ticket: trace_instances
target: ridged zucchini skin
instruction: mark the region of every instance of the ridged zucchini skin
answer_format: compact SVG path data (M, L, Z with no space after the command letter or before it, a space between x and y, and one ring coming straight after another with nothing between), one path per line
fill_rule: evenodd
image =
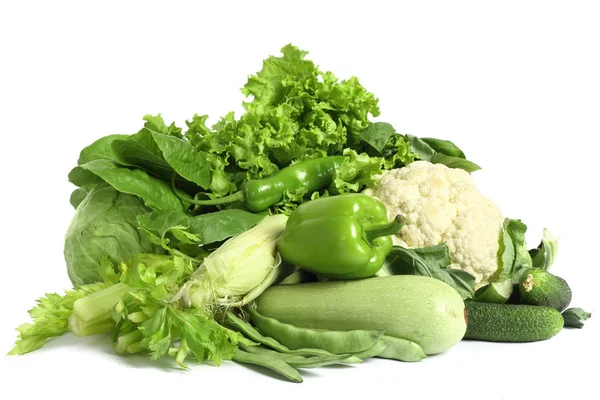
M465 339L499 342L528 342L546 340L557 334L564 327L564 321L562 316L556 309L549 307L526 305L483 303L472 301L465 301L468 320Z
M410 340L420 345L426 354L434 354L442 352L453 346L462 339L466 330L465 307L462 298L453 288L441 281L428 277L408 275L380 277L349 281L332 281L272 286L256 299L257 310L264 315L295 326L315 329L344 330L362 329L366 330L385 329L385 335Z

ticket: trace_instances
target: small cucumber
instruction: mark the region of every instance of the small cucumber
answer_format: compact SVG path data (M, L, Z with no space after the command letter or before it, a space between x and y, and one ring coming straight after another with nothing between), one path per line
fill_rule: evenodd
M523 303L538 306L552 307L561 312L565 310L571 302L572 294L570 287L565 280L542 269L538 268L532 268L525 271L522 276L519 283L519 292Z
M555 308L527 305L498 304L490 303L483 303L472 301L465 301L467 313L467 328L464 338L469 339L498 342L528 342L544 340L548 339L555 335L563 328L564 322L562 315Z

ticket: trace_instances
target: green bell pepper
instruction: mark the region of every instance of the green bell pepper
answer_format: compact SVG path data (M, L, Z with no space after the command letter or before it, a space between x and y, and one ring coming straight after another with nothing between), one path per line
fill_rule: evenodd
M403 224L400 216L388 223L386 207L379 201L369 196L361 194L348 194L321 198L303 203L290 214L284 233L278 242L277 248L283 260L309 271L331 279L358 279L373 276L382 266L393 245L391 235L399 232Z

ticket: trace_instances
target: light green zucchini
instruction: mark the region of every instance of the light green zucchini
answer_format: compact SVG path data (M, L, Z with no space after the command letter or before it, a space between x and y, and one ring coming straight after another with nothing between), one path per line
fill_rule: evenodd
M409 275L398 276L380 277L349 281L334 281L272 286L256 299L257 310L263 315L294 326L315 329L340 330L385 330L385 335L408 340L417 343L427 355L443 352L453 346L463 338L466 330L465 306L461 297L452 287L441 281L429 277Z

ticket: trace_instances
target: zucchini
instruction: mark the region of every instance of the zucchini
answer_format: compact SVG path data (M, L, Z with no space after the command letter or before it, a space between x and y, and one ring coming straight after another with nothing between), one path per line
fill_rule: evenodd
M572 297L572 292L569 286L565 280L542 269L538 268L531 268L524 272L519 282L519 292L523 303L538 306L545 306L554 308L561 312L565 310L570 304Z
M465 301L468 320L465 339L499 342L528 342L546 340L557 334L563 328L564 322L563 317L556 309L549 307L526 305L483 303L472 301Z
M385 330L385 335L408 340L417 343L427 355L443 352L453 346L461 340L466 330L465 307L461 297L452 287L441 281L430 277L410 275L398 275L347 281L332 281L272 286L263 292L255 301L258 313L284 323L304 328L344 331L351 330Z

